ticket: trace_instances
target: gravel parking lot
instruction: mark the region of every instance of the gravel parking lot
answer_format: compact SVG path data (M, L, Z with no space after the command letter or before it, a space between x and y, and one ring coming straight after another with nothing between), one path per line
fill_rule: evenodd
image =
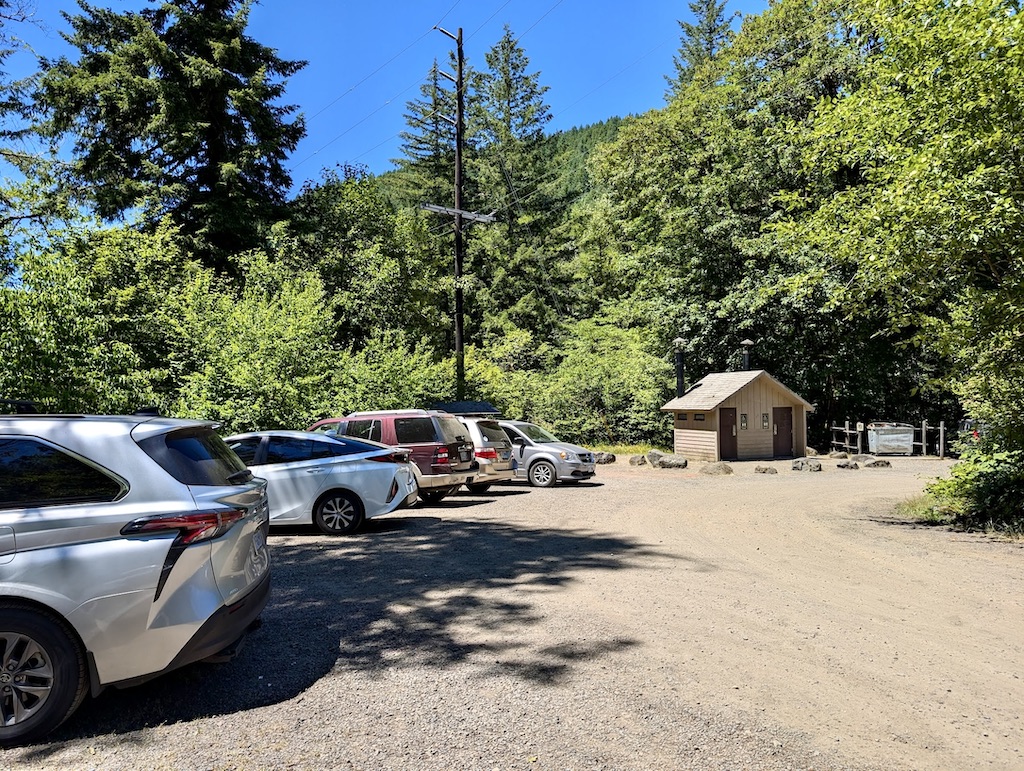
M81 709L48 743L0 752L0 765L9 767L127 769L336 768L369 769L647 769L1024 768L1022 546L893 520L891 507L949 468L948 461L896 458L891 469L839 470L827 459L822 473L792 473L787 462L773 463L778 475L754 474L754 464L735 464L736 474L722 477L617 464L601 467L594 483L540 490L515 483L374 520L358 536L332 539L304 529L272 534L274 592L263 623L234 663L194 666L131 690L107 692Z

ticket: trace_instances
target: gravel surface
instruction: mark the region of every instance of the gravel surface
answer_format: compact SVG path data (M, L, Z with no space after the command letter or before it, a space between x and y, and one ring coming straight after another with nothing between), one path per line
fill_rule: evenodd
M894 521L891 508L950 466L937 460L895 458L891 469L840 470L827 458L822 473L792 472L788 462L773 463L779 474L754 474L755 464L734 464L735 474L723 477L630 466L624 461L600 467L594 483L543 490L512 484L375 519L355 537L331 538L300 528L272 534L274 591L263 622L234 663L193 666L141 686L91 699L48 743L0 752L0 767L128 769L884 769L1023 768L1022 681L1024 626L1021 545Z

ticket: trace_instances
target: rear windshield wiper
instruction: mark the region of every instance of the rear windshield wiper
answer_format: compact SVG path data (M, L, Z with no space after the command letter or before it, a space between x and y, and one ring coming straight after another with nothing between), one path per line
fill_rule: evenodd
M243 469L229 474L226 478L228 482L236 484L247 482L254 477L249 469Z

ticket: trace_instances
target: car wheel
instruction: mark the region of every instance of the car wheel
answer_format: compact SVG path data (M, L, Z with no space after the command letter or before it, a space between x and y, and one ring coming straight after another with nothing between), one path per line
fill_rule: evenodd
M359 498L351 492L337 490L329 493L318 501L314 514L314 522L322 532L329 535L344 535L354 533L363 524L364 518L363 506Z
M528 474L529 481L532 486L545 488L553 486L556 481L556 474L554 466L548 461L541 460L533 464L530 468Z
M87 683L85 660L79 645L65 625L54 615L8 603L0 603L0 722L0 747L35 741L59 726L74 712L86 695Z
M492 483L469 483L465 485L469 491L476 493L484 493L490 488Z
M452 491L448 489L440 490L424 490L420 489L419 494L422 500L427 503L434 504L439 502L446 497Z

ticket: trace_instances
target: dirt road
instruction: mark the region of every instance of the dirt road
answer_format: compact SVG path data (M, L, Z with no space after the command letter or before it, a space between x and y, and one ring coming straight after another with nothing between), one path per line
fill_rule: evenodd
M52 768L670 769L902 768L911 769L1024 768L1023 547L1014 544L892 521L891 507L949 468L945 461L896 458L891 469L839 470L827 459L822 473L797 473L779 461L776 475L755 474L752 462L726 477L617 465L601 467L595 483L540 491L515 484L374 520L360 536L333 539L299 529L273 535L274 591L261 628L231 665L194 667L133 689L109 692L85 706L48 744L0 753L0 765Z

